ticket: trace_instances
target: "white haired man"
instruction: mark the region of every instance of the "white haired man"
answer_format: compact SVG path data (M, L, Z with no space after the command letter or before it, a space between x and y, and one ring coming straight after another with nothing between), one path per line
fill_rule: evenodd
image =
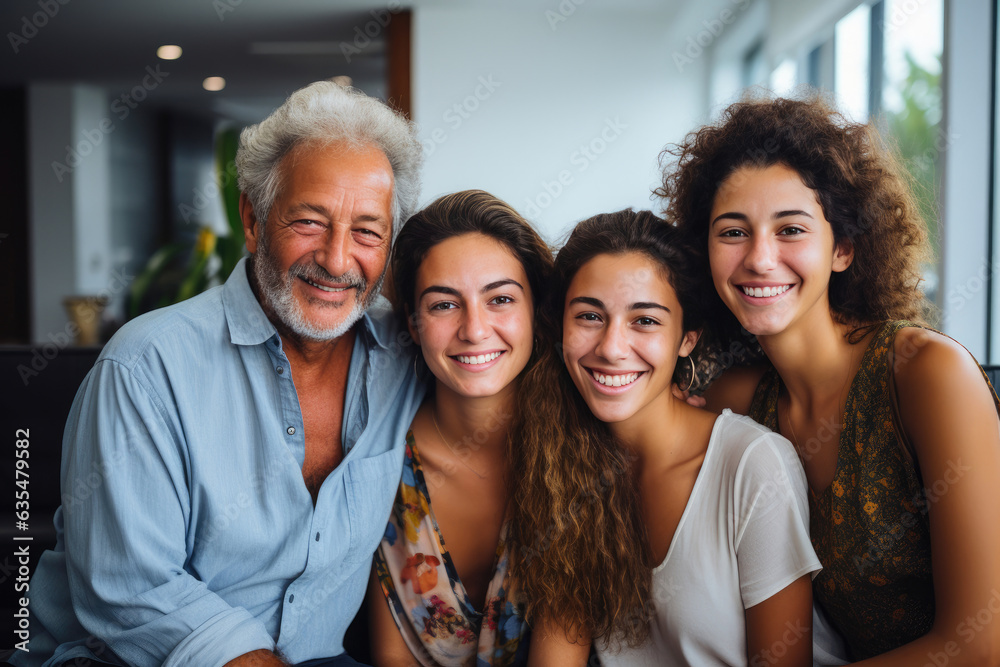
M406 335L397 332L387 308L373 305L379 293L393 236L416 206L421 149L410 124L374 98L321 81L296 92L266 120L243 131L238 156L240 206L250 258L239 263L225 284L180 304L130 321L108 344L77 394L65 431L62 470L63 503L56 516L58 546L43 555L31 583L32 638L29 652L15 652L15 665L101 664L147 666L245 667L295 664L356 665L343 651L343 637L365 594L372 554L383 533L400 474L406 429L422 399Z

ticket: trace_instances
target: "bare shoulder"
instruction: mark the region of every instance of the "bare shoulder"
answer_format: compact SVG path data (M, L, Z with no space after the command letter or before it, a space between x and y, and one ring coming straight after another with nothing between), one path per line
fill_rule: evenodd
M904 428L913 442L922 468L946 462L940 457L966 454L982 447L993 447L997 442L998 421L995 400L984 379L978 363L966 349L950 338L932 331L917 329L903 329L897 335L894 348L893 370L898 391L899 409Z
M751 404L756 389L768 366L762 364L750 366L738 366L730 368L714 381L706 391L704 395L707 410L718 413L727 408L738 414L747 414Z
M951 338L930 330L914 327L908 327L898 331L894 344L893 370L899 386L926 385L927 390L934 391L934 387L951 387L964 385L967 392L974 387L982 389L984 394L988 394L978 363L966 349Z

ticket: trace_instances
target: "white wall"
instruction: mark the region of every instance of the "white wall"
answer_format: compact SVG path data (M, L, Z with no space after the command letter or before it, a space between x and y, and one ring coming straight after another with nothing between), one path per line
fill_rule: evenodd
M45 331L52 331L65 325L65 316L60 320L59 303L76 282L75 267L76 232L73 225L74 207L72 179L65 177L61 184L49 164L52 160L64 161L65 147L72 132L73 91L69 86L33 85L28 92L29 209L31 241L29 245L31 252L31 334L33 343L43 340Z
M832 25L866 0L769 0L770 9L769 14L770 19L767 46L767 52L773 64L784 57L793 56L803 43L813 39L817 34L828 31Z
M710 81L710 110L714 119L728 105L739 100L743 92L743 76L744 56L749 49L760 40L761 36L767 29L769 18L769 3L759 1L747 4L740 14L737 22L712 45Z
M627 207L660 209L649 195L660 179L656 158L667 143L677 141L704 120L707 95L707 58L701 57L679 68L672 55L683 42L667 9L644 9L626 12L566 0L529 7L418 7L414 12L413 57L414 115L427 151L423 198L424 204L443 194L472 187L487 190L508 202L538 226L547 240L556 241L575 223L591 215Z
M68 321L62 302L66 296L111 294L113 285L111 277L110 190L110 157L108 136L113 130L104 90L84 85L36 84L28 88L30 195L32 341L40 344L63 339Z

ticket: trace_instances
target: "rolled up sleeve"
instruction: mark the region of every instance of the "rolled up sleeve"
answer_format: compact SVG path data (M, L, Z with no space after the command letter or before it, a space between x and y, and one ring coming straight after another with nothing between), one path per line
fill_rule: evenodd
M190 462L185 451L185 433L170 403L162 399L163 386L154 387L141 371L105 358L91 371L77 395L65 432L62 477L66 562L72 605L81 625L127 663L135 666L221 665L238 656L259 649L274 649L274 641L262 622L242 607L232 607L188 569L191 502L188 484L191 477Z

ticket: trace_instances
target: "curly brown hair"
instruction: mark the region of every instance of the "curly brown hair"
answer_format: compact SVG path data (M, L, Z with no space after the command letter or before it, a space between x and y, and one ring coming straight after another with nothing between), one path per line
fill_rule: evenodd
M922 266L932 258L925 227L910 187L911 179L873 126L849 122L819 95L804 99L750 99L730 105L717 122L689 134L682 143L666 147L659 159L664 172L663 184L654 193L666 199L665 213L699 251L702 275L710 276L707 259L710 212L718 189L729 176L742 167L765 168L779 163L796 171L806 186L814 190L827 220L832 224L835 243L851 243L855 254L849 269L832 275L828 292L833 318L858 329L886 320L907 320L923 323L931 307L919 288ZM739 326L717 296L713 300L711 321L733 339Z
M679 233L651 212L626 210L595 216L578 224L557 256L555 279L536 329L543 340L541 361L525 376L519 412L520 445L515 463L519 476L512 491L513 513L509 535L511 549L510 572L518 590L525 594L529 619L547 618L559 621L570 636L578 632L604 640L609 646L641 644L648 637L649 619L653 611L648 541L630 452L615 439L607 425L594 417L569 375L561 357L562 319L566 290L581 267L598 255L636 252L648 256L661 268L663 277L672 284L682 308L685 331L701 328L704 285L689 267L690 253L679 241Z

